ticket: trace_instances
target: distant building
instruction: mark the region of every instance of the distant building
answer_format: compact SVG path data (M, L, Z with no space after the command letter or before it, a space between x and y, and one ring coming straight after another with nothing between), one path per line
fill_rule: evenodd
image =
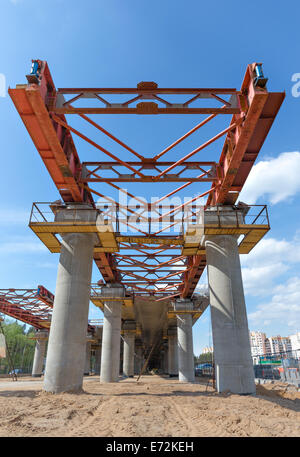
M269 355L273 355L283 353L288 353L292 351L292 349L291 342L289 337L281 337L280 335L273 337L271 337L267 338L266 343L266 354Z
M283 354L287 354L291 353L292 349L292 345L290 337L283 337L279 335L274 337L266 337L266 334L264 332L256 331L250 331L249 334L251 350L251 354L255 364L262 355L262 357ZM297 346L300 354L300 333L294 335L294 346ZM297 341L297 335L299 336Z
M295 334L290 336L291 345L293 353L295 353L296 357L300 358L300 332L298 332Z
M211 353L213 353L213 347L204 347L202 351L202 354Z
M250 332L249 333L250 339L251 353L252 357L261 356L265 356L266 354L266 334L262 332L256 331L252 331Z

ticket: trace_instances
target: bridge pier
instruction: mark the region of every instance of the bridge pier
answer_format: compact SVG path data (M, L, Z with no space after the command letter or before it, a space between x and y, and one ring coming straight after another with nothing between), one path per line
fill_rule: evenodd
M136 325L135 321L125 321L123 325L123 336L124 340L123 359L123 374L128 377L134 377L134 359L135 337Z
M141 371L143 364L142 342L140 339L136 339L135 342L135 349L134 368L134 373L137 375L139 375Z
M164 343L163 348L163 374L168 374L169 369L168 356L168 348L167 343Z
M103 297L104 307L103 311L104 315L104 319L102 339L101 366L100 377L100 382L104 383L113 382L117 382L119 378L120 364L120 349L121 327L121 312L122 300L113 300L114 297L119 299L123 297L125 293L123 286L119 284L107 284L107 286L102 288L102 296L110 299L106 301Z
M101 359L101 352L102 348L100 343L99 345L95 350L95 374L100 375Z
M168 330L168 371L169 377L173 377L178 376L178 351L177 332L177 328L175 327L170 327Z
M55 393L81 390L83 377L86 352L86 337L90 296L90 287L94 245L96 241L96 235L84 233L69 233L63 235L57 276L56 288L49 339L44 384L44 390ZM57 213L55 219L59 221L79 220L83 221L96 219L96 212L85 205L71 205L66 209L60 209Z
M178 343L177 341L178 349L178 366L179 382L195 382L194 363L193 343L192 326L192 317L191 312L193 309L193 301L186 299L179 299L175 301L174 309L177 316L177 333Z
M250 346L248 325L242 279L238 247L236 236L228 235L214 235L206 238L205 244L206 252L211 312L211 318L217 391L220 392L229 390L233 393L242 394L248 394L255 393L254 373Z
M43 369L43 365L45 354L46 346L46 342L48 338L48 332L44 331L37 331L35 335L36 341L35 351L34 356L32 372L32 377L41 377L42 375Z
M92 342L88 341L86 343L86 353L85 362L84 375L89 375L90 373L91 354L91 343Z

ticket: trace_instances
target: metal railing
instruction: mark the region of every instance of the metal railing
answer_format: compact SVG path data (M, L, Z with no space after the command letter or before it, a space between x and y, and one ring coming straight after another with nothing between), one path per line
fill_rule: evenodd
M186 231L188 226L195 224L202 225L213 222L219 228L226 227L229 223L239 228L242 224L253 225L265 225L269 227L269 217L266 205L236 205L230 206L230 216L228 211L223 210L221 206L211 207L204 211L204 205L198 205L194 204L188 205L158 205L147 203L139 205L117 205L111 202L102 202L99 206L97 203L96 208L90 207L83 207L81 203L72 203L68 206L71 208L68 223L80 223L79 212L95 210L97 214L96 224L100 226L106 225L111 226L116 235L127 235L130 233L139 235L164 236L170 235L177 236L182 236ZM46 202L34 202L31 211L29 225L43 223L52 223L56 221L55 216L58 211L68 208L67 204L56 202L52 203Z

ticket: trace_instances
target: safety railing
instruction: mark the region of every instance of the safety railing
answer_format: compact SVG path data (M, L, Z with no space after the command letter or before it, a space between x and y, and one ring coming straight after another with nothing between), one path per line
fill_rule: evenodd
M248 225L258 226L263 225L269 227L269 217L266 205L247 205L223 206L209 207L204 210L204 206L193 204L189 205L185 204L179 205L158 205L148 203L137 205L116 205L110 202L105 202L95 206L96 208L78 203L65 204L60 202L48 203L50 202L35 202L32 206L30 217L29 225L43 224L47 224L56 222L56 215L59 211L69 208L70 212L66 223L70 224L85 220L82 217L82 211L89 211L93 210L97 212L96 224L102 225L110 225L116 235L126 235L132 233L140 235L162 236L171 235L179 236L185 233L188 226L210 224L220 228L225 227L231 224L237 227ZM230 209L230 214L226 209Z

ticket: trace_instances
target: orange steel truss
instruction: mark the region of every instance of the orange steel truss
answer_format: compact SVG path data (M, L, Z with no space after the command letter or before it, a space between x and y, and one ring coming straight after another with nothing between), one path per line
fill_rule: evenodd
M114 214L114 234L119 248L114 252L94 252L94 259L105 282L121 282L134 290L135 294L156 296L158 300L178 296L191 297L206 265L205 253L186 255L182 249L183 213L189 212L188 220L193 222L197 214L197 205L205 198L205 208L221 205L234 205L285 97L284 92L268 92L260 63L255 63L248 65L241 89L225 88L159 88L155 82L141 82L134 88L66 88L56 89L46 61L34 60L32 73L26 77L28 82L8 91L64 203L75 202L86 202L98 209L96 198L102 200L101 215ZM146 157L101 125L97 117L107 115L197 115L198 123L179 138L150 157ZM213 136L183 155L172 154L177 146L184 147L185 141L205 126L211 125L214 119L229 116L228 126L217 131ZM150 202L129 192L116 183L131 184L145 183L152 186L154 196L157 192L157 186L172 183L180 183L173 189ZM166 200L193 186L207 186L186 202L176 205L165 205ZM219 159L204 161L198 156L211 145L218 145L219 140L223 141ZM75 139L87 150L99 154L101 159L81 162L75 144ZM91 130L101 134L123 152L112 151L91 138ZM137 206L124 205L112 196L117 192L135 200ZM112 193L108 196L103 193L103 184L108 185ZM174 233L168 234L171 228L175 229ZM205 117L199 121L199 115ZM79 121L83 127L78 127Z
M0 289L0 312L6 315L21 321L40 330L45 329L50 330L54 299L54 295L42 285L38 285L38 287L34 289L16 289L12 288L8 289ZM95 329L94 325L88 324L88 333L93 333Z
M35 289L0 289L0 312L32 326L38 329L48 329L50 326L54 297L52 293L42 286L39 286Z

